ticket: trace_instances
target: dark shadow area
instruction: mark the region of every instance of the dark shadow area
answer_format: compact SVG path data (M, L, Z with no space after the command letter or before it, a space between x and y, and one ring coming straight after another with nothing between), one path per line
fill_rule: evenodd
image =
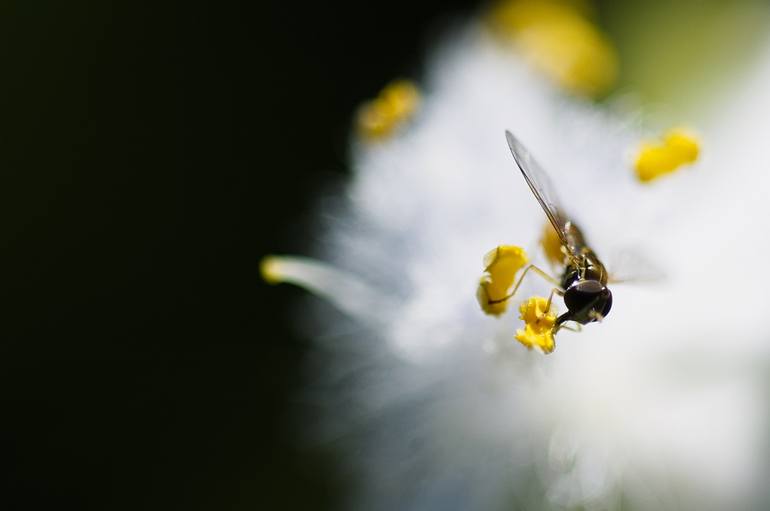
M303 447L296 440L291 418L302 386L302 362L311 342L295 335L287 307L304 293L291 287L267 287L258 276L258 260L266 253L303 253L315 238L304 229L311 221L316 190L345 178L348 128L355 107L395 76L416 76L431 33L446 15L470 11L470 2L396 2L380 5L365 3L337 6L244 2L17 2L6 5L0 18L0 52L3 61L0 173L5 179L2 188L4 331L0 348L0 394L3 410L0 426L0 507L8 509L259 509L268 504L285 509L335 509L347 491L330 449Z

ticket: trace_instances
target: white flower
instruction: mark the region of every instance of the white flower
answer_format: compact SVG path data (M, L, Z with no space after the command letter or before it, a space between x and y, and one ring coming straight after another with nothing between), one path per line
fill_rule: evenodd
M388 142L358 146L353 160L354 175L319 255L325 264L292 258L268 260L268 272L322 293L351 318L350 322L322 307L320 346L327 351L320 372L329 389L323 438L334 440L353 468L359 491L351 507L359 509L530 509L582 507L588 509L731 509L752 507L769 473L763 450L770 438L765 377L770 336L765 295L770 279L763 263L770 247L770 206L766 119L770 118L770 50L761 72L701 127L706 155L700 164L645 187L634 178L629 155L642 136L633 119L566 96L475 29L434 58L420 112L408 128ZM499 319L482 314L474 297L485 252L502 243L522 245L534 256L545 217L515 166L503 135L506 128L521 139L549 172L567 208L610 268L613 253L628 247L643 247L646 256L665 268L667 279L657 286L621 285L613 287L614 309L604 323L587 325L582 333L558 332L554 354L526 351L513 337L521 325L514 306ZM528 276L527 289L548 295L548 284Z

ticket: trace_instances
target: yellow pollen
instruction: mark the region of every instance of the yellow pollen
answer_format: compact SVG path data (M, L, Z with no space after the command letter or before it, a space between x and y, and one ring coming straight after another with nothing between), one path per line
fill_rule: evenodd
M512 42L532 65L561 86L574 93L590 97L596 97L606 93L614 86L618 72L618 58L614 48L607 38L581 11L574 3L564 0L501 0L488 16L489 26L502 39Z
M562 244L558 234L550 222L545 222L543 231L540 239L540 243L547 260L554 266L562 265L564 263L565 255L562 249Z
M273 285L280 284L283 280L280 268L280 258L273 256L265 256L260 262L259 267L261 276L266 283Z
M639 150L634 166L638 179L643 182L649 182L659 177L673 172L682 166L696 161L699 155L700 147L699 142L695 136L678 127L666 133L661 144L653 142L643 142Z
M362 137L371 140L380 140L386 138L411 117L420 105L420 95L418 89L413 83L407 80L396 80L387 85L376 98L363 104L359 109L357 116L357 130Z
M506 245L501 245L486 254L484 258L484 273L480 280L477 290L477 299L483 311L491 315L499 315L505 312L508 302L506 298L514 282L516 275L528 262L527 254L521 247Z
M548 301L546 298L534 296L520 304L520 319L525 322L525 327L516 331L515 338L521 343L529 349L536 347L540 348L545 354L550 353L554 350L555 346L554 336L553 332L556 319L556 315L551 306L547 310Z

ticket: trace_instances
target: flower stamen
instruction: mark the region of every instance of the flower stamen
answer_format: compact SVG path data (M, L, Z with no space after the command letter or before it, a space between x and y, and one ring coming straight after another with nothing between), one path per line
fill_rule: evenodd
M477 299L483 311L491 315L499 315L506 311L509 296L508 291L513 285L516 275L528 262L527 254L522 247L507 245L500 245L485 255L484 260L485 269L477 289Z
M420 103L420 94L415 84L410 81L401 79L392 82L385 86L376 98L363 104L358 111L356 123L359 134L370 141L385 139L393 133L415 113Z
M543 297L535 296L521 303L520 308L520 319L525 322L525 327L516 331L515 339L529 349L537 347L547 354L552 352L555 348L554 333L554 329L557 317L552 305L551 300Z
M503 40L511 41L533 66L562 87L576 94L591 97L598 97L608 92L615 84L618 72L618 59L615 49L609 40L589 18L574 3L557 0L501 0L491 11L488 17L489 26Z
M662 176L673 172L682 166L695 162L699 156L700 148L699 142L695 136L683 129L678 128L669 131L665 134L662 144L648 141L641 144L635 163L635 169L638 179L643 182L649 182Z

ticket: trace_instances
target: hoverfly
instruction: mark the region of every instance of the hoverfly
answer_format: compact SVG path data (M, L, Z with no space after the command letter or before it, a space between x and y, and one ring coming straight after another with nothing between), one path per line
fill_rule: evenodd
M519 140L514 137L512 133L506 130L506 138L514 159L535 197L540 204L559 238L565 258L565 267L560 282L534 266L527 267L536 271L558 287L553 290L549 299L549 305L554 293L561 295L568 310L557 318L554 328L554 333L564 326L565 322L571 321L583 325L596 321L600 321L608 315L612 305L612 293L607 287L609 275L604 265L587 243L580 229L566 215L557 198L549 177Z

